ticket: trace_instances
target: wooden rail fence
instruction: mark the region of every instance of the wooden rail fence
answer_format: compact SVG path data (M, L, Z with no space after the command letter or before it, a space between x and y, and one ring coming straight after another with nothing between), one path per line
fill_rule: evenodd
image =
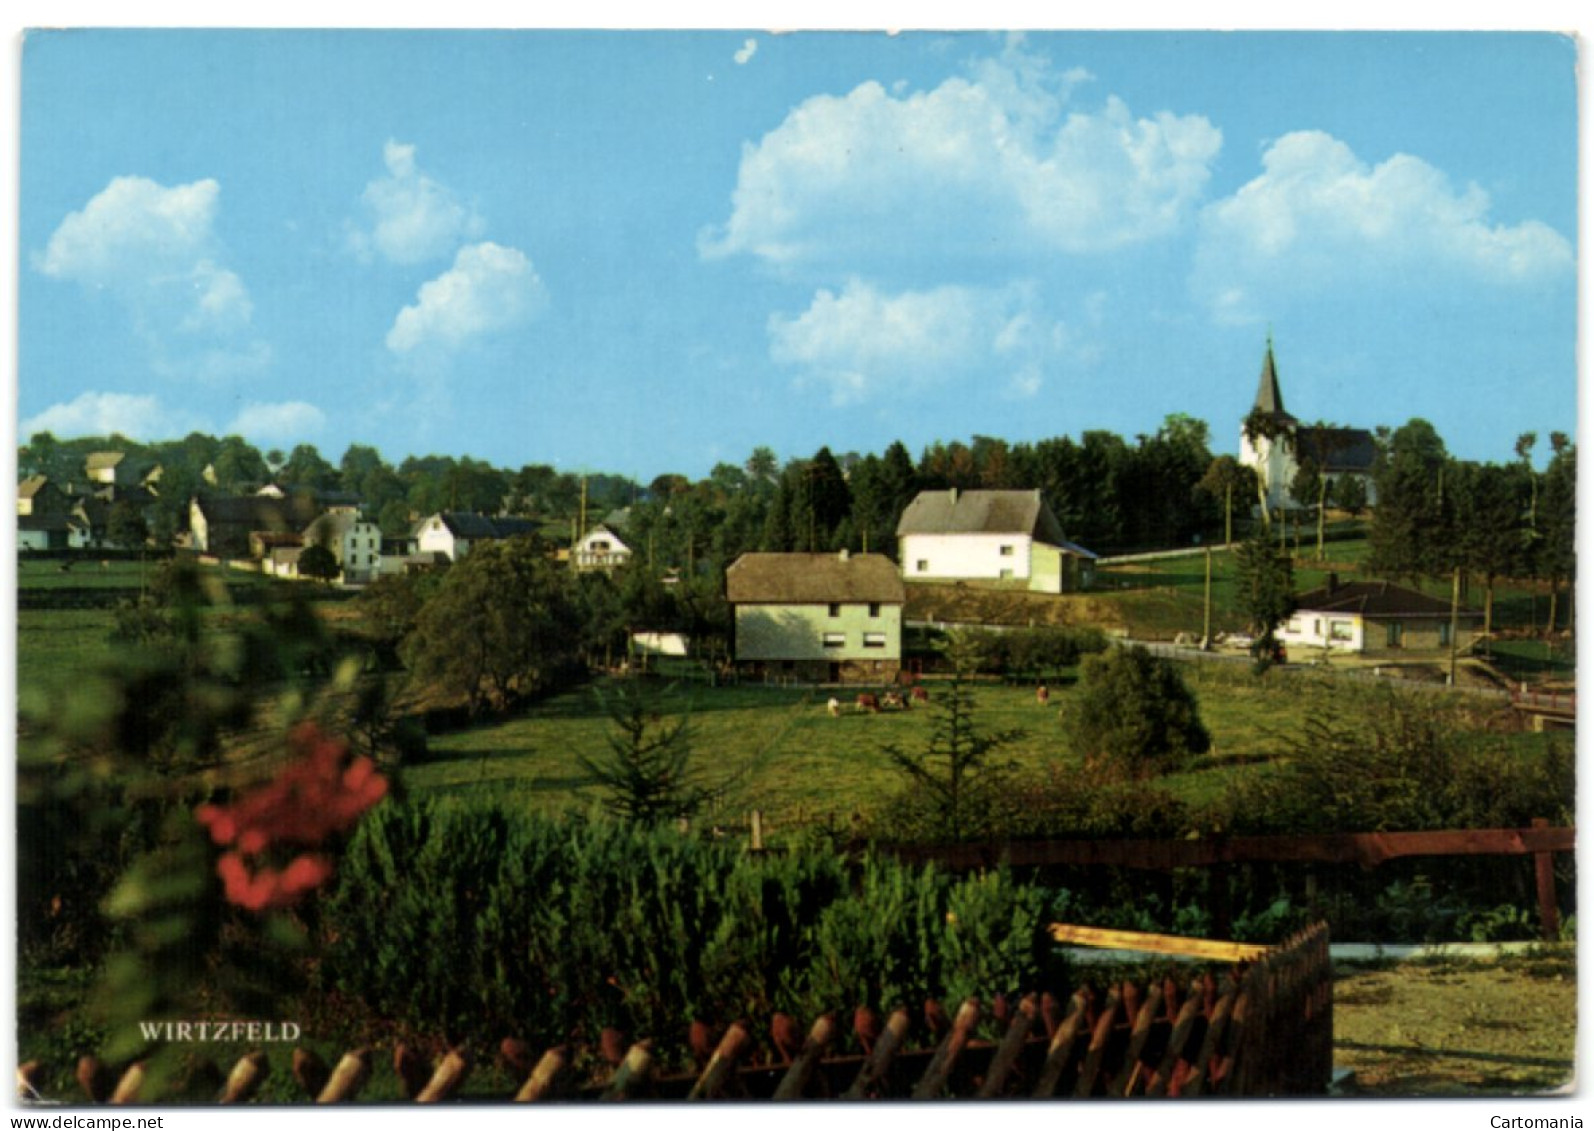
M836 1014L823 1015L804 1032L794 1018L777 1013L768 1027L768 1049L760 1049L751 1022L738 1019L717 1036L697 1022L688 1035L698 1069L687 1074L661 1072L652 1039L630 1043L608 1030L596 1050L559 1045L538 1052L519 1040L505 1040L497 1055L519 1087L504 1096L471 1096L477 1102L756 1099L780 1100L1071 1097L1308 1096L1326 1093L1332 1070L1332 975L1326 926L1319 923L1274 948L1246 948L1243 960L1181 980L1080 989L1061 1002L1050 993L964 1000L953 1015L931 1000L917 1021L902 1007L884 1021L864 1007L852 1015L852 1051L842 1052L842 1023ZM331 1068L312 1051L300 1048L285 1065L305 1103L355 1102L371 1079L379 1058L372 1048L352 1049ZM466 1048L450 1049L435 1065L402 1043L389 1058L404 1097L421 1104L456 1099L473 1063ZM146 1103L143 1064L132 1064L117 1075L88 1056L78 1064L77 1081L93 1103ZM255 1100L273 1068L266 1053L255 1051L235 1064L216 1098L223 1105ZM17 1070L21 1097L37 1099L42 1066L32 1061ZM578 1075L577 1064L597 1066Z
M912 864L935 863L952 870L988 869L1004 863L1014 867L1076 866L1083 867L1108 866L1167 872L1185 868L1226 868L1229 864L1260 863L1356 864L1367 869L1398 858L1488 855L1533 855L1542 934L1548 942L1559 938L1559 918L1553 874L1553 854L1575 851L1576 828L1550 826L1547 820L1536 819L1530 828L1514 828L1330 834L1302 836L1220 836L1181 840L1041 840L942 845L876 844L879 851ZM1220 889L1219 904L1226 904Z

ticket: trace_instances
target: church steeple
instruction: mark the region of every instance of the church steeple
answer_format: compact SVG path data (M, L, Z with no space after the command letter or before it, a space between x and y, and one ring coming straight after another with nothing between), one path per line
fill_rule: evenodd
M1271 333L1269 333L1257 392L1252 412L1289 421L1295 420L1285 411L1275 363Z

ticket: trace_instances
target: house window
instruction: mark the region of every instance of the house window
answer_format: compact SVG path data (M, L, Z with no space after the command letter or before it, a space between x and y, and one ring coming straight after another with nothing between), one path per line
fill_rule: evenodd
M1346 620L1330 620L1330 640L1349 643L1353 638L1353 622Z
M828 607L828 613L831 618L839 617L841 613L841 605L838 603L830 603Z
M880 603L870 603L868 607L868 614L870 618L876 618L880 617L881 607Z
M1392 621L1386 624L1386 646L1390 648L1399 648L1403 646L1403 624L1398 621Z
M1301 631L1301 623L1298 618L1291 618L1288 622L1286 631L1290 634L1295 635L1299 635Z
M1013 578L1013 570L1009 568L1000 569L999 575L1000 579L1009 580Z
M927 560L923 559L916 560L916 572L923 573L928 572L929 564Z
M1439 626L1439 642L1440 646L1449 646L1451 642L1451 625L1447 622L1441 622Z
M1000 546L999 551L1000 556L1007 557L1013 556L1014 552L1014 546L1010 544L1005 544Z
M863 637L863 644L865 648L886 648L887 639L885 633L865 633Z
M834 649L844 648L846 643L846 633L824 633L822 639L823 647L827 649Z

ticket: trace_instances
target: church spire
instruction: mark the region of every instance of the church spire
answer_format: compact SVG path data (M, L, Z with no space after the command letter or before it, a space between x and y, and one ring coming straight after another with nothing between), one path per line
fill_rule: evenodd
M1285 411L1274 359L1272 336L1269 331L1256 398L1252 412L1266 415L1287 418L1289 414Z

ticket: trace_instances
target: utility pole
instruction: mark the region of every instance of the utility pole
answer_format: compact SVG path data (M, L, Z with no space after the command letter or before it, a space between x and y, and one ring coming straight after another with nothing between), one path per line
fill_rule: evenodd
M1204 620L1201 647L1203 651L1211 651L1211 643L1212 568L1213 568L1211 547L1207 546L1205 550Z
M1458 615L1461 579L1461 569L1458 565L1453 572L1453 580L1450 625L1450 653L1449 682L1452 687L1456 686L1458 638Z

